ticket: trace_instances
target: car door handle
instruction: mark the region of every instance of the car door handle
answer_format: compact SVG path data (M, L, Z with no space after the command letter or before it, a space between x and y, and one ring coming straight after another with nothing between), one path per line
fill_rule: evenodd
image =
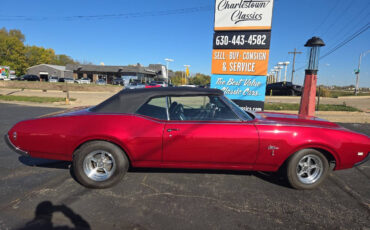
M178 131L180 130L176 128L171 128L173 129L167 129L167 132Z

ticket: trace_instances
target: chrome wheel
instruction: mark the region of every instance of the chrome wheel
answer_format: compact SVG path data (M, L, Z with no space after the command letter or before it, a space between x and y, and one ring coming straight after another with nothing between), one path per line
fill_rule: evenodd
M108 179L112 176L116 169L116 165L114 157L109 152L101 150L97 150L90 153L84 158L83 165L83 169L85 174L91 179L95 181L104 181Z
M323 172L323 163L320 157L317 156L312 154L310 154L303 156L299 161L296 170L296 171L299 181L303 183L304 184L312 184L316 182L321 176Z

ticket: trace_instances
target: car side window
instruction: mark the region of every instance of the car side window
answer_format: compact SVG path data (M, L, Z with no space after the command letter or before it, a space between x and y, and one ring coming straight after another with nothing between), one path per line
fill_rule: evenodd
M163 120L167 120L167 101L166 97L159 97L157 98L153 98L139 108L136 112L136 114L144 115L147 116Z
M170 105L169 108L169 112L170 120L182 120L205 121L236 121L240 119L237 116L218 96L173 96L169 98Z

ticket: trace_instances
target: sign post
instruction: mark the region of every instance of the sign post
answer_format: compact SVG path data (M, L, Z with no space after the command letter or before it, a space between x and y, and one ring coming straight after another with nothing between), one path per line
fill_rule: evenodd
M263 110L264 106L267 72L269 54L271 31L271 27L273 4L273 0L216 0L215 9L214 33L213 40L211 87L220 89L224 91L225 95L235 102L242 108L246 110L250 110L259 111Z

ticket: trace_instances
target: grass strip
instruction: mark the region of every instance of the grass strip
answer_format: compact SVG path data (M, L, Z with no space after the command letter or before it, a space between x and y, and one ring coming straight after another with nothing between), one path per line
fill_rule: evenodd
M342 104L320 104L318 110L321 111L346 111L351 112L362 111L358 109L353 107ZM264 109L267 110L287 110L298 111L299 109L299 104L295 103L265 103Z
M320 92L320 96L322 97L326 97L335 98L349 96L355 96L354 92L353 91L337 90L330 90L325 88L321 88ZM358 92L360 93L356 96L370 96L370 92ZM317 92L318 94L318 89Z
M7 101L18 101L29 102L42 103L46 103L61 102L65 101L65 98L59 97L46 97L30 96L26 96L8 95L1 95L0 93L0 100ZM70 101L74 101L77 99L73 98L70 98Z

